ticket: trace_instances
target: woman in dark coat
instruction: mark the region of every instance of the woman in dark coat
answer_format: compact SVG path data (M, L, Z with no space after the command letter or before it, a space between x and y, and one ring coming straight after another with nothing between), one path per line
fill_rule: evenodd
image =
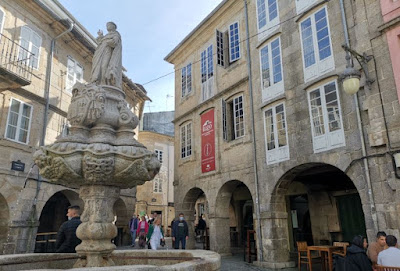
M352 241L352 245L348 248L347 247L347 251L345 259L345 265L346 269L344 270L359 271L372 271L372 265L370 261L365 252L365 250L368 244L367 243L366 238L363 237L359 235L359 236L354 237Z

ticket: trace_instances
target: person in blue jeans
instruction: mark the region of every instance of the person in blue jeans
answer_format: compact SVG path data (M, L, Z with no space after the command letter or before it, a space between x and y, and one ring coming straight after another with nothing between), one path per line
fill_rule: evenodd
M174 241L174 247L175 249L179 249L179 244L181 243L182 250L183 249L185 249L186 244L186 240L188 240L189 236L188 225L186 221L184 219L184 215L185 214L181 213L179 215L179 219L174 222L172 232L172 241Z
M136 232L137 232L139 220L138 215L137 217L134 213L131 219L130 218L129 226L131 233L132 239L132 243L131 247L135 247Z

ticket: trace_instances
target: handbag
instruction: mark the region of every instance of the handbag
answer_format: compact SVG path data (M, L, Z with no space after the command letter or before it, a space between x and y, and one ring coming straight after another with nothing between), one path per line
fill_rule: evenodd
M160 244L163 248L165 245L165 239L160 239Z

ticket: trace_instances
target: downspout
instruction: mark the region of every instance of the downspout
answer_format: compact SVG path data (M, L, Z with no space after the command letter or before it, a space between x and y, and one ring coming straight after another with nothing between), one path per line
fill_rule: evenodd
M368 189L368 195L370 203L371 214L374 226L374 231L377 232L378 230L378 221L376 212L376 208L374 199L374 195L371 183L370 172L367 158L363 159L365 175ZM357 94L354 95L354 99L356 107L357 122L360 135L360 139L362 152L362 156L365 157L367 156L366 146L364 138L364 133L362 125L362 119L361 119L359 103ZM344 33L345 43L348 48L350 48L350 44L348 32L347 27L347 22L346 18L344 5L343 0L340 0L341 15ZM351 57L349 52L346 49L346 58L350 62Z
M51 46L48 58L47 65L46 75L45 86L45 97L44 97L46 101L44 114L42 136L40 142L40 146L43 146L45 141L47 127L48 117L47 118L49 107L49 95L51 83L51 77L53 62L53 58L56 41L57 39L66 34L72 31L74 24L75 23L68 20L69 23L70 21L70 25L69 29L68 29L52 39L51 44Z
M247 66L249 77L249 89L251 116L252 133L253 149L253 163L254 171L255 193L256 193L255 198L256 217L257 221L257 227L256 234L258 243L257 248L258 246L257 253L258 253L257 258L259 262L263 261L262 237L261 232L262 226L261 228L260 212L259 193L258 180L257 155L256 151L257 151L255 132L254 110L253 99L252 77L251 62L250 47L249 38L250 40L248 17L248 13L247 0L244 0L245 13L246 29L246 41L248 61L247 62Z

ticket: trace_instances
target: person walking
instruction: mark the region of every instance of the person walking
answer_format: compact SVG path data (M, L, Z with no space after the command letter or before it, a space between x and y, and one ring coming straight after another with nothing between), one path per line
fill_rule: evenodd
M135 247L135 243L137 230L139 222L139 216L136 216L134 213L133 215L129 222L129 227L131 232L132 242L131 247Z
M165 241L164 236L163 230L161 226L161 220L158 216L154 221L153 224L150 225L149 230L147 236L148 241L150 244L152 250L157 250L160 244L160 240Z
M172 236L172 241L174 241L174 247L175 249L179 249L179 244L181 243L182 250L183 249L185 249L186 243L186 239L187 241L189 237L188 226L187 222L184 219L184 214L180 212L179 216L179 220L175 221L173 225Z
M76 230L81 223L80 216L79 211L80 213L80 207L76 205L74 206L69 206L67 213L68 221L64 222L61 226L58 232L55 246L56 250L56 253L75 253L75 247L81 243L81 241L76 235Z
M146 243L146 236L148 232L149 228L149 224L147 222L144 215L143 217L142 215L141 220L138 225L137 232L137 236L139 236L139 248L144 248Z

